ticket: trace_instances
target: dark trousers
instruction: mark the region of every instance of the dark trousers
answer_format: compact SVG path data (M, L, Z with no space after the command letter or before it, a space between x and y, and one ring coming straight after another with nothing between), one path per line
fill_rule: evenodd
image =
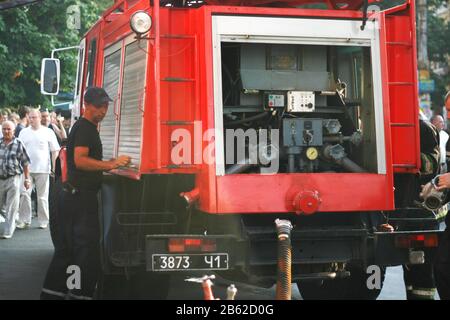
M441 300L450 300L450 242L450 227L447 223L447 227L440 241L438 252L435 263L434 268L435 277L436 281L436 286Z
M57 217L59 210L59 199L61 195L63 184L60 178L56 179L50 177L49 182L49 223L51 239L55 248L58 244L56 238L55 233L58 227L57 222Z
M429 263L413 265L404 265L403 268L405 287L406 285L407 300L433 300L435 292L435 282L433 272L433 265Z
M65 299L69 297L76 299L92 299L100 271L99 229L97 191L80 189L75 194L65 191L61 192L52 217L52 238L55 249L54 255L46 275L40 299Z

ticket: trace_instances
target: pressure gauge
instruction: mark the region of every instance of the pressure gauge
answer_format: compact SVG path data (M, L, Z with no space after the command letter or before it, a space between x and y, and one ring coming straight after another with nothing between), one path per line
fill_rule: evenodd
M319 154L317 148L313 147L309 147L306 151L306 155L308 159L312 161L317 159Z

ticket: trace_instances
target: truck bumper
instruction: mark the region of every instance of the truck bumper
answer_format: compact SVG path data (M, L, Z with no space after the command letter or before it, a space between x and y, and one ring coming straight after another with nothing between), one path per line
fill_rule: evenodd
M329 228L317 230L292 230L292 273L293 279L312 278L326 278L339 276L339 272L344 272L346 263L354 263L364 266L372 265L389 266L429 262L433 261L438 242L427 241L429 243L411 242L412 247L398 247L405 244L404 238L412 237L419 238L439 237L440 231L410 232L396 232L388 233L378 232L370 234L364 229ZM271 228L255 228L247 230L246 238L224 235L217 236L179 235L150 235L146 237L146 261L147 271L187 272L192 270L188 268L170 268L166 270L155 270L155 255L180 256L188 256L192 254L202 254L207 257L217 254L227 254L226 268L202 268L205 272L218 270L223 271L239 271L248 277L275 279L277 264L277 240L275 230ZM208 240L216 243L216 250L208 252L191 251L187 250L180 252L169 252L169 239L187 239Z
M377 232L374 234L375 252L375 264L385 266L392 266L406 264L412 264L431 263L434 261L439 243L443 233L443 230L431 230L429 231L410 231L386 233L384 232Z

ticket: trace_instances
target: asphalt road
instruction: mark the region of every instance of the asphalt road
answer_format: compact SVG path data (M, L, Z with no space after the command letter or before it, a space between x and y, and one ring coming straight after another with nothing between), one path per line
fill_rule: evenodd
M49 230L38 229L35 219L31 228L27 230L17 230L12 239L0 240L0 300L34 300L39 298L40 289L44 279L46 270L53 253L53 249L50 237ZM392 267L388 269L383 289L378 299L383 300L404 300L406 296L404 291L402 267ZM201 299L202 293L199 284L184 282L184 276L180 275L172 279L169 299L175 300L194 299ZM275 298L275 288L264 289L237 283L238 292L237 299L260 300L270 300ZM214 288L215 294L223 300L228 283L218 280ZM302 298L294 284L292 290L293 300Z

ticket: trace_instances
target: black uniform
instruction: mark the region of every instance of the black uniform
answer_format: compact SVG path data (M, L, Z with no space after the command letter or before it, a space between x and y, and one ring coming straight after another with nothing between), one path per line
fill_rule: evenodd
M435 175L439 173L440 167L440 159L439 136L437 129L431 123L420 120L420 140L421 162L420 176L414 182L414 187L415 191L410 195L414 196L408 201L419 200L419 195L422 186L429 182ZM406 290L408 300L425 300L434 299L436 288L433 273L433 265L429 262L417 265L404 265L403 267ZM438 227L437 222L422 227L426 228L434 229ZM407 229L409 226L402 226Z
M446 221L446 226L447 226L442 238L440 240L437 257L434 266L434 270L436 285L439 295L442 300L450 300L450 226L450 216L447 214Z
M434 269L436 284L440 298L443 300L450 300L450 217L448 214L445 221L446 223L446 228L444 233L441 239L440 239L437 257L435 262ZM450 170L450 138L446 145L446 149L447 151L446 155L447 169ZM447 201L450 201L450 192L447 196Z
M446 159L447 171L449 171L450 169L450 137L449 139L446 144ZM449 130L445 130L446 133L450 136L450 132Z
M54 256L48 270L41 295L42 299L66 298L70 297L76 299L92 299L100 270L99 229L97 194L101 186L102 176L102 171L84 171L76 168L74 160L74 149L78 146L89 147L89 157L98 160L102 160L102 146L96 125L81 117L74 125L68 138L67 149L68 180L64 185L58 201L55 219L56 230L53 231L55 250ZM75 275L73 267L68 270L69 265L79 267L81 277L78 286L75 278L70 276Z
M439 172L440 168L440 156L439 137L439 133L435 126L430 123L426 121L421 120L419 121L420 127L420 142L421 162L420 177L421 183L428 182Z

